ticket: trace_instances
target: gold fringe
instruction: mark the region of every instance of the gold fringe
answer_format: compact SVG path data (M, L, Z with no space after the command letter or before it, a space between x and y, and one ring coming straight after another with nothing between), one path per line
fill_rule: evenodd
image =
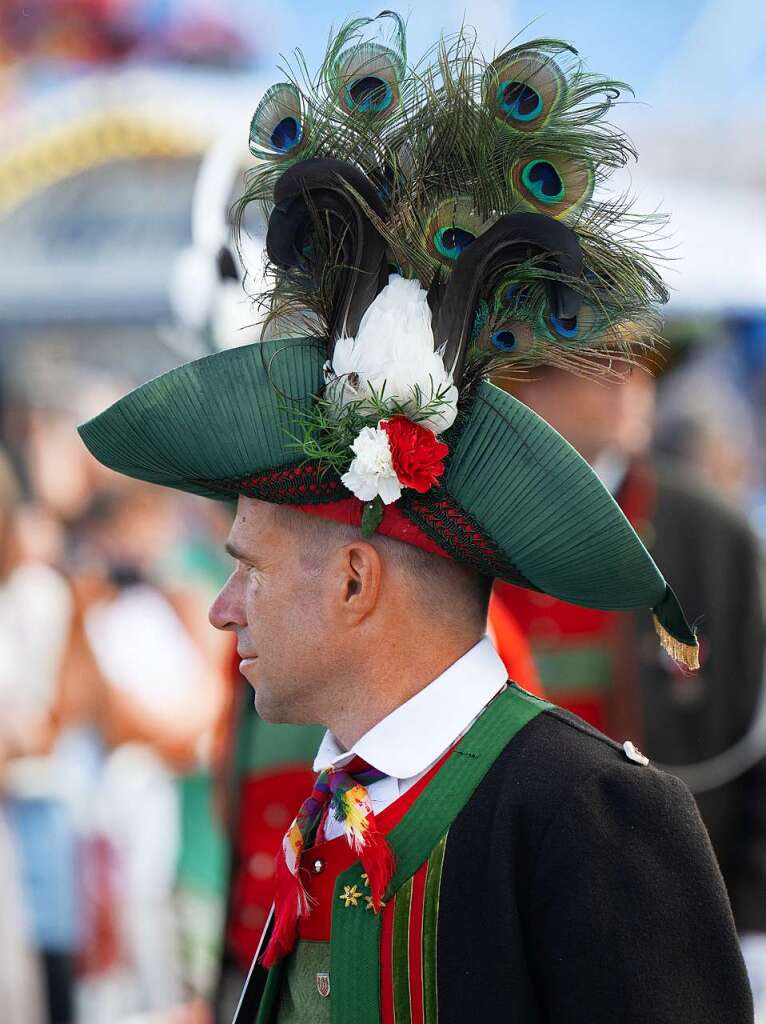
M654 625L662 647L675 661L690 670L696 670L700 668L699 657L699 646L696 642L692 645L679 641L668 632L654 614Z

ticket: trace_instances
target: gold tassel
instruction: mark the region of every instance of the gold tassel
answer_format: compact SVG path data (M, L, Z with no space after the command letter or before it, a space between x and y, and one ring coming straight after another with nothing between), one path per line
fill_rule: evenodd
M688 644L678 640L670 634L654 614L654 625L662 647L673 660L691 670L696 670L700 668L699 657L699 644Z

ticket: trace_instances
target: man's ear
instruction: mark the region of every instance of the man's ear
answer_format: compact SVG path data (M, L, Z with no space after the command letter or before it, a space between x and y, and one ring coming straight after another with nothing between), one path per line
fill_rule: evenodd
M380 598L382 578L382 563L380 555L374 546L363 541L358 541L344 546L341 550L341 567L343 575L343 582L341 596L343 603L342 612L348 617L350 622L360 622L370 614L376 607Z

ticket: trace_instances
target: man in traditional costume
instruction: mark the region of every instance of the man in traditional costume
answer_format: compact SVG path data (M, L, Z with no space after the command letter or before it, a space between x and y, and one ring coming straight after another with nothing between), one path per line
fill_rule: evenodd
M345 25L332 42L317 80L273 86L254 114L250 148L260 158L245 199L269 205L268 250L273 285L268 321L277 337L187 364L137 389L80 429L89 450L115 470L206 496L239 501L228 545L238 565L210 611L213 624L236 632L243 673L256 689L256 708L265 719L327 726L315 763L318 776L281 845L275 910L237 1012L236 1021L354 1024L511 1019L529 1024L672 1021L694 1024L751 1021L752 1005L723 883L693 800L681 782L654 769L630 742L617 743L510 682L484 635L491 580L497 578L587 606L612 609L651 608L663 647L692 668L698 647L674 594L616 504L587 464L544 420L487 381L489 373L548 362L589 373L623 348L622 323L648 317L664 291L641 246L632 246L618 205L594 200L593 184L631 152L625 138L605 122L619 84L586 73L569 46L546 39L515 47L486 63L464 34L444 43L416 70L407 70L403 24L391 12ZM382 25L393 28L386 45L364 37Z

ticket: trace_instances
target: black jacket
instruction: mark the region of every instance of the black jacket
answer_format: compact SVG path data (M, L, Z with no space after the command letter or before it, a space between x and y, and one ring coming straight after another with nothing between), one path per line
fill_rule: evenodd
M445 856L438 950L440 1024L498 1020L542 1024L742 1024L753 1021L752 1003L727 898L705 829L687 788L673 777L629 760L622 749L566 712L554 709L531 721L500 756L450 831Z
M673 777L630 760L622 748L560 709L547 709L531 720L504 746L450 826L444 850L436 937L438 1024L499 1021L534 1024L753 1024L752 1002L726 893L706 832L687 788ZM333 1024L358 1024L352 1008L361 1004L351 991L332 1010ZM252 1024L262 972L257 968L237 1024Z
M704 762L731 748L750 730L756 718L764 677L764 620L760 552L757 539L743 517L729 508L679 467L659 464L653 468L656 492L652 523L646 539L652 554L676 592L689 619L697 624L702 647L702 666L698 672L685 675L674 670L667 658L660 656L649 617L634 615L639 687L638 701L629 696L630 672L626 669L621 680L623 707L637 709L632 721L629 714L622 720L623 735L633 735L653 759L663 764L684 766ZM766 763L762 758L748 770L717 785L695 794L727 885L739 931L766 931Z

